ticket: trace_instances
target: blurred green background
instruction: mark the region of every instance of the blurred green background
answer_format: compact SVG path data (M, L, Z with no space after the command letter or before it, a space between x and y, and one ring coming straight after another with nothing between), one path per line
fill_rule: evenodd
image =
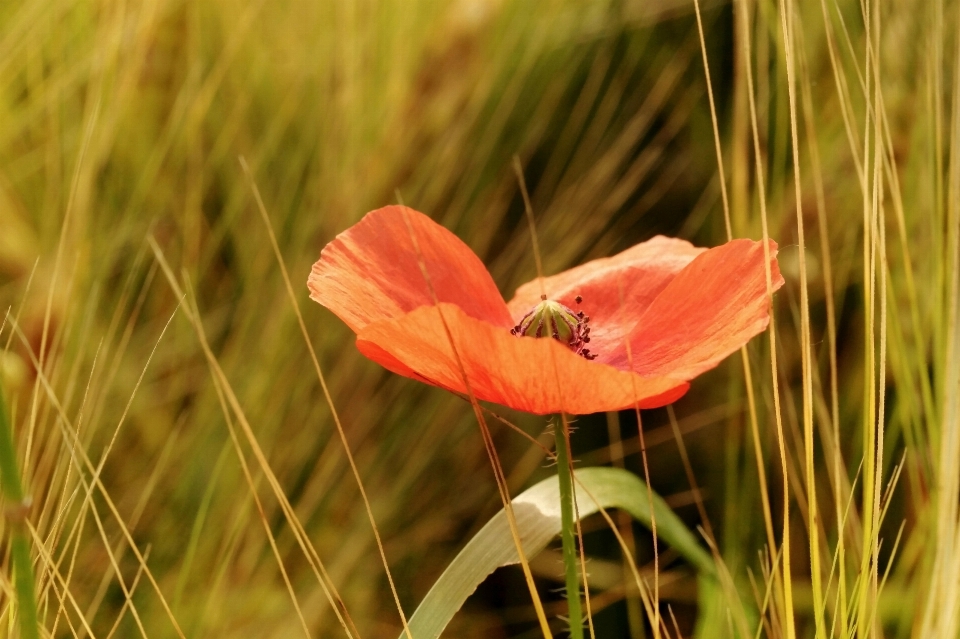
M949 2L703 2L704 49L692 1L399 0L326 2L203 0L28 0L0 5L0 309L0 370L33 509L41 619L54 637L95 636L172 637L176 630L117 523L129 530L183 632L190 637L287 637L303 635L298 608L311 636L345 636L279 504L285 494L363 637L397 636L401 628L362 502L304 342L241 157L260 191L372 507L404 608L409 614L460 547L501 505L470 406L443 391L393 376L356 353L349 329L307 298L305 279L322 246L369 210L401 199L461 236L487 264L505 297L536 272L512 158L524 165L547 274L617 252L661 232L711 247L728 239L703 58L709 59L733 236L761 238L764 215L788 283L776 297L776 365L766 335L699 380L674 408L724 561L747 607L762 608L770 552L762 504L770 504L775 544L791 536L792 602L777 584L759 631L763 637L790 636L785 618L795 619L798 636L958 637L958 441L957 231L960 196L957 6ZM586 521L598 637L649 636L612 535L594 519ZM479 589L445 637L539 637L519 569L502 569ZM691 571L666 553L661 570L664 615L670 604L682 635L739 637L725 613L730 598L699 596ZM652 485L693 529L701 523L665 409L644 412ZM583 465L622 464L641 475L636 418L629 414L579 418L573 448ZM513 494L550 473L541 451L502 424L491 423ZM559 555L550 551L533 562L557 634L563 629ZM8 571L0 587L3 632L15 633ZM497 410L542 442L546 420ZM223 378L217 376L185 311L195 308ZM874 483L885 490L894 476L900 480L874 522ZM641 568L652 559L650 535L634 526ZM154 241L186 296L180 299L149 242ZM823 574L826 602L811 592L811 570ZM257 444L230 435L247 421ZM783 527L784 467L792 517ZM245 417L223 399L227 381ZM748 361L755 401L746 392L743 361ZM104 490L90 490L95 466ZM802 366L807 339L813 366ZM798 216L806 235L801 260Z

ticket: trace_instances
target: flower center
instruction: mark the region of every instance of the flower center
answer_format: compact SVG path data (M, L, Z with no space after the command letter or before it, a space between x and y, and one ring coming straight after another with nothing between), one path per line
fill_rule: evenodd
M575 311L556 301L549 300L543 294L539 303L521 319L520 323L511 330L511 334L521 337L550 337L567 345L577 354L589 360L597 358L585 346L590 340L589 317L582 311ZM579 295L575 298L577 305L581 303L582 299Z

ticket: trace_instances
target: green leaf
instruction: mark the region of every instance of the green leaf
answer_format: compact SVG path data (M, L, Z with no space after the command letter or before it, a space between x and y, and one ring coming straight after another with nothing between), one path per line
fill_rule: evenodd
M410 630L415 639L436 639L479 584L498 567L519 563L519 559L508 525L505 513L501 510L472 538L437 580L409 621ZM622 469L597 467L576 470L576 493L580 518L587 517L600 509L621 508L645 526L650 527L650 513L647 485L636 476ZM559 487L557 477L550 477L513 498L513 508L525 555L530 558L540 552L561 530ZM715 570L712 558L703 548L696 537L670 509L659 495L654 494L653 499L659 537L705 575L713 575Z

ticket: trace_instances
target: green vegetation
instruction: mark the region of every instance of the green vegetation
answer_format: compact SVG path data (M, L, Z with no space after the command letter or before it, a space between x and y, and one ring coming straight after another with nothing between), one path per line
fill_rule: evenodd
M596 637L912 637L956 639L960 629L960 9L945 0L744 0L702 3L702 42L692 1L456 0L289 2L28 0L0 5L0 374L17 467L4 460L0 636L31 636L20 558L30 552L42 637L397 637L404 631L396 599L408 619L449 563L502 507L476 416L465 400L386 372L357 353L348 327L307 298L305 279L322 246L369 210L401 199L456 232L481 256L506 296L537 273L513 158L518 156L529 191L546 274L614 253L660 232L710 247L735 237L774 237L787 284L776 294L772 329L704 377L674 407L642 413L651 484L717 562L715 579L697 581L697 568L663 541L656 576L650 533L623 512L609 512L624 546L637 557L640 586L605 518L595 515L582 521ZM497 571L451 622L449 637L542 637L522 571L512 566ZM539 441L539 446L488 414L486 418L511 496L550 476L548 420L489 407ZM574 419L571 440L577 466L619 465L644 478L636 418L630 411ZM552 629L559 637L566 609L559 539L528 562ZM356 476L362 480L396 592L392 592ZM24 526L14 478L33 502ZM654 616L647 597L657 590L661 612Z

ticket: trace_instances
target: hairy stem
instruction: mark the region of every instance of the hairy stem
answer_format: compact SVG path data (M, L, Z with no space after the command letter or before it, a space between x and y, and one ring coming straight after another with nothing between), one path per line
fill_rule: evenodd
M583 627L580 594L580 586L574 514L572 466L570 460L569 436L563 419L555 425L556 453L561 504L562 550L565 571L566 592L568 604L568 614L571 639L583 639Z

